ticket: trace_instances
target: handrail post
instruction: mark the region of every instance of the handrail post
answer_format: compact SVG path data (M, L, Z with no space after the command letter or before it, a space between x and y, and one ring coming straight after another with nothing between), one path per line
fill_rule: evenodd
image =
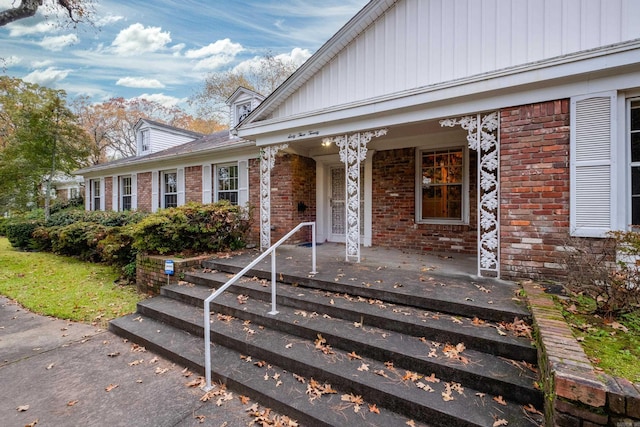
M207 299L204 302L204 328L205 350L205 378L206 382L205 384L204 391L208 392L212 389L211 380L211 358L210 325L210 303Z
M274 315L278 314L276 307L276 276L277 278L276 269L276 248L271 252L271 284L272 310L267 314Z
M316 225L314 221L311 225L312 229L312 269L311 274L315 274L317 273L316 264Z
M277 275L276 268L276 249L303 226L312 226L312 274L316 274L316 226L315 222L303 222L297 226L255 259L241 271L237 273L223 285L216 290L204 300L204 309L203 320L205 351L205 382L204 390L209 391L213 388L211 382L211 346L210 337L211 333L210 302L223 292L267 256L271 254L272 301L272 311L268 313L272 315L278 314L276 307L276 302L277 298L276 291L276 279Z

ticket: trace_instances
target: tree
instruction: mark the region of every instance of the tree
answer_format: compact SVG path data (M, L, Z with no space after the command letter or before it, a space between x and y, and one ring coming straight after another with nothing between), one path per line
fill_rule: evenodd
M40 8L44 8L49 12L63 11L70 21L76 24L88 18L91 14L92 0L20 0L19 5L0 11L0 26L6 25L12 22L34 16ZM17 4L16 0L12 5Z
M21 210L38 205L43 185L47 188L44 193L45 209L49 207L49 198L51 194L51 181L57 172L69 173L84 165L88 154L88 136L78 124L75 117L66 105L65 92L27 83L19 79L2 76L0 80L0 110L3 114L0 119L9 127L3 138L3 147L0 153L0 207L2 211L17 209Z
M153 101L137 98L127 100L119 96L98 104L91 104L88 98L77 98L72 107L79 118L79 122L91 138L91 151L89 162L94 165L116 158L135 156L137 147L134 127L141 118L148 119L180 128L202 133L209 133L224 128L218 122L214 121L194 118L177 107L167 107Z
M298 68L294 61L279 58L269 52L260 58L246 66L223 72L217 72L207 75L203 84L188 101L196 110L198 116L223 122L228 123L229 119L226 101L238 87L244 87L267 96L281 84Z

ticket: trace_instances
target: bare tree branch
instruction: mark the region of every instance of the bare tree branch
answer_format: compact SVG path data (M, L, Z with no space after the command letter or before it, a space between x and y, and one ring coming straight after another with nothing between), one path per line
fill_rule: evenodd
M20 0L19 6L0 11L0 27L16 21L34 16L40 7L42 7L45 0ZM53 8L59 8L65 10L68 15L70 20L74 23L78 23L89 14L87 7L88 0L49 0L48 5Z

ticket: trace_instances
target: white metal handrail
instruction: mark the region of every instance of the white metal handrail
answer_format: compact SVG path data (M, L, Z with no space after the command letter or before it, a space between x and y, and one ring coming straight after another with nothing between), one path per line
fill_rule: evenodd
M315 222L303 222L298 225L265 251L242 270L236 274L222 286L204 300L204 332L205 354L205 374L206 382L204 390L208 391L212 389L211 380L211 354L210 331L210 302L217 297L233 284L268 255L271 254L271 289L272 309L268 314L274 315L278 313L276 309L276 248L281 245L304 226L312 226L312 269L311 274L316 274L316 233Z

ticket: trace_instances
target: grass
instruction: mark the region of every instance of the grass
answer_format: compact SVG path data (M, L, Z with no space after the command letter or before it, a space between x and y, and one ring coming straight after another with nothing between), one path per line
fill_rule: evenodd
M563 302L563 313L572 328L577 339L581 342L583 349L594 365L610 375L626 378L633 382L640 382L640 311L624 314L615 319L608 319L592 314L596 304L591 300L581 295Z
M6 238L0 238L0 294L15 300L30 311L49 316L105 326L109 320L135 311L136 305L143 297L134 287L114 284L120 274L111 266L83 262L73 258L59 256L49 253L23 252L13 249Z

